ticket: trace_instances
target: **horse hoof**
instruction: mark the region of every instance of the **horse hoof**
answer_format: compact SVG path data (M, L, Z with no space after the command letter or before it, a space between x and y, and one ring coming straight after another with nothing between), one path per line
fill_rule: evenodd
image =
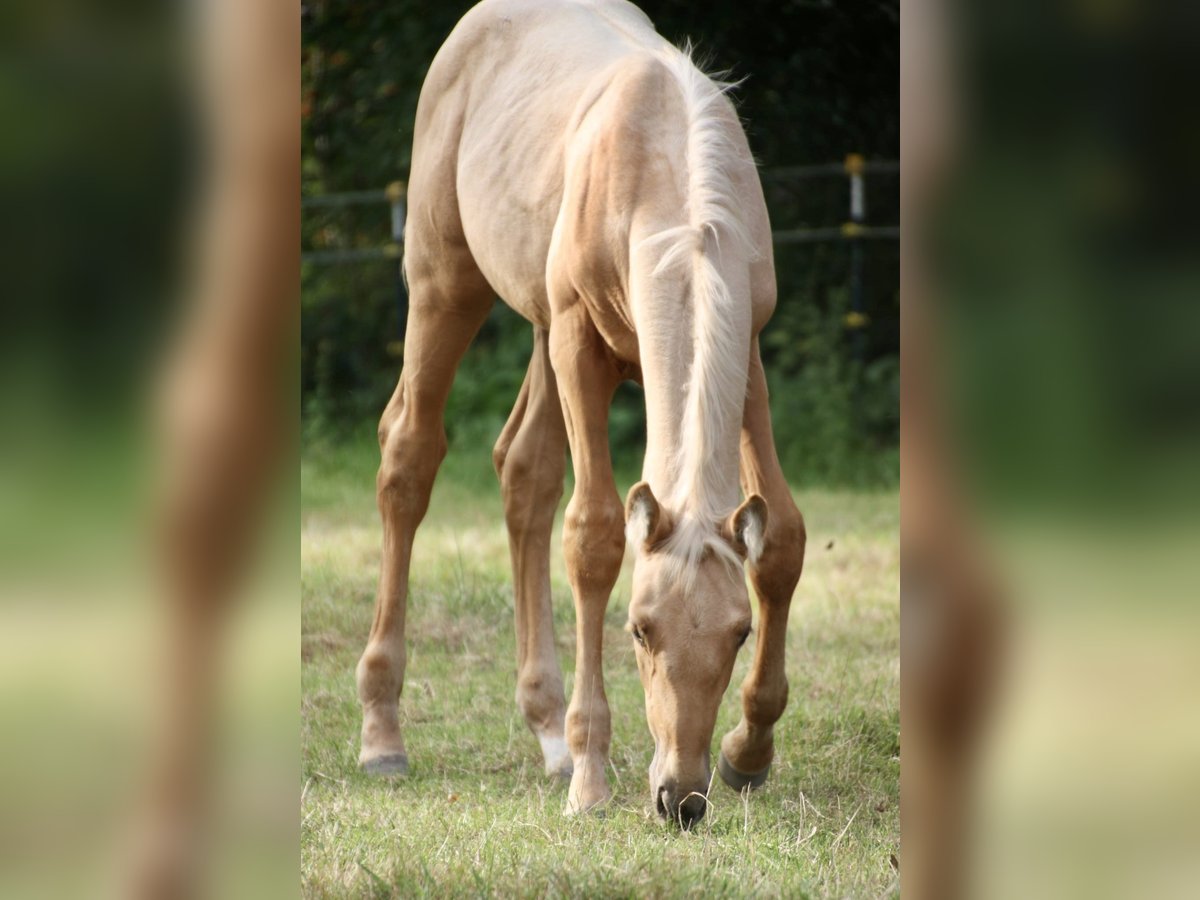
M743 773L732 766L732 765L722 752L718 759L718 771L723 781L729 786L739 792L747 787L754 788L759 787L766 782L770 771L770 764L760 772L752 774Z
M364 761L360 765L362 771L368 775L384 777L389 776L405 776L410 771L406 754L389 754Z

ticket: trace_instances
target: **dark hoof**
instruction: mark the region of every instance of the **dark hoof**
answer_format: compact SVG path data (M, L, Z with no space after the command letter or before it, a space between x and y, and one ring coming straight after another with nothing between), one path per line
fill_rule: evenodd
M404 776L408 774L409 768L406 754L390 754L371 759L361 764L362 771L369 775L376 776Z
M723 781L729 786L739 792L747 787L756 788L764 784L768 777L770 770L770 764L760 772L752 774L743 773L733 767L722 752L718 760L718 771Z

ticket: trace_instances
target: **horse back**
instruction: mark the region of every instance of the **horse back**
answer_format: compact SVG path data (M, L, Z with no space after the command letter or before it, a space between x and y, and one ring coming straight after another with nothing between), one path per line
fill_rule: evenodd
M641 11L623 0L547 4L536 0L484 0L465 15L434 59L419 99L410 177L410 232L428 231L431 251L446 242L465 244L494 291L524 317L546 328L552 316L546 278L570 277L573 288L593 298L593 316L611 343L636 353L627 293L630 239L677 223L685 202L679 162L684 159L686 126L678 88L657 58L668 46ZM730 120L744 144L740 126L730 106ZM761 192L756 176L750 190Z

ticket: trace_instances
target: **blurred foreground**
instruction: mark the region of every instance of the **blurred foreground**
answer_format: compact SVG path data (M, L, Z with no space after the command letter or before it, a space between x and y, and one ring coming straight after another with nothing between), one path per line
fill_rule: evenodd
M4 438L0 445L0 719L3 723L0 896L280 897L294 893L298 834L295 801L299 625L296 570L293 440L298 412L295 385L298 149L297 10L285 3L241 4L227 0L175 8L146 3L112 6L67 2L13 4L2 15L0 183L7 195L0 394Z
M1197 149L1194 116L1175 98L1196 52L1195 13L1131 4L966 6L920 1L906 6L902 23L903 409L902 429L903 641L902 884L915 897L1186 897L1200 886L1199 721L1196 717L1200 578L1193 556L1199 538L1200 360L1194 349L1200 321L1200 256L1196 255L1196 170L1179 162Z
M1181 93L1196 57L1194 14L1126 3L953 7L917 0L902 17L903 394L903 883L910 895L1023 897L1194 897L1200 874L1197 618L1198 391L1197 129ZM182 22L156 4L113 8L60 2L14 4L5 10L0 183L11 202L5 219L0 448L0 663L2 896L114 894L168 896L207 886L214 897L295 895L298 619L293 506L270 491L293 496L294 377L296 253L296 9L279 4L197 3ZM238 584L255 587L222 628L206 617ZM151 394L165 398L151 454L140 423ZM172 281L178 246L194 247L189 276ZM257 578L238 577L251 557L268 561ZM133 822L151 823L145 842L132 841Z

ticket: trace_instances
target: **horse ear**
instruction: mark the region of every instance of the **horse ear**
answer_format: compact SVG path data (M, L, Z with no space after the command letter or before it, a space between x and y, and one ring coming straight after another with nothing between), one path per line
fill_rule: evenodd
M672 525L667 514L662 510L648 483L642 480L632 487L627 497L625 512L627 542L648 551L667 537L670 533Z
M739 555L753 564L761 557L768 518L768 509L765 501L759 494L753 494L732 513L727 522L725 530L727 538Z

